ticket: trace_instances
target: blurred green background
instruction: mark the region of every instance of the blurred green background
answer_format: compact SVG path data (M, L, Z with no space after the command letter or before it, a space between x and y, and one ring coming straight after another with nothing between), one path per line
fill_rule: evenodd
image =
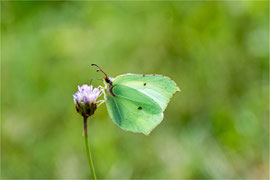
M82 133L82 118L75 110L72 94L77 91L77 85L90 84L90 79L103 77L102 73L96 73L96 68L90 67L90 63L97 63L112 77L125 73L158 74L167 75L176 81L182 91L174 96L166 110L163 122L148 136L123 131L112 122L107 113L105 104L99 108L89 122L90 141L98 178L267 178L269 171L268 159L269 128L269 75L269 53L269 1L251 2L230 1L210 2L67 2L63 1L53 2L5 2L1 1L1 162L2 178L76 178L88 178L90 175ZM94 86L102 85L102 81L93 81Z

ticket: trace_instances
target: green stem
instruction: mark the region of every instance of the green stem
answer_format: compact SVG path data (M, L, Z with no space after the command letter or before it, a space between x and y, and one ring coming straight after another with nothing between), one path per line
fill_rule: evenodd
M92 179L96 180L97 179L94 166L91 154L90 147L88 142L88 138L87 123L87 118L89 117L84 116L84 130L85 142L86 148L88 159L89 164L91 173L92 175Z

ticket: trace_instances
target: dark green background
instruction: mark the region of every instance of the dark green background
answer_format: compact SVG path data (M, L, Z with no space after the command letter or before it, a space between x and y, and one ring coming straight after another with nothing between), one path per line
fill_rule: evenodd
M268 162L269 124L268 117L269 113L268 102L269 80L268 76L269 24L269 2L265 1L173 2L72 2L59 1L55 2L1 2L1 130L1 162L2 178L86 178L90 177L82 132L82 118L75 111L72 94L77 91L77 85L88 84L93 77L101 78L103 74L95 72L96 68L90 67L90 63L97 63L112 77L125 73L160 74L169 76L176 81L182 91L174 96L166 110L163 122L148 136L123 131L110 120L104 104L99 108L90 120L89 127L90 141L98 178L268 178L269 168ZM102 81L94 81L94 86L101 85Z

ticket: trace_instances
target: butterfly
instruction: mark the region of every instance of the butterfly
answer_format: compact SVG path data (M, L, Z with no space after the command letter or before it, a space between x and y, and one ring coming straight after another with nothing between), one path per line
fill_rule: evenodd
M102 89L108 113L113 122L123 129L129 131L137 133L142 133L148 136L152 130L158 125L160 124L164 116L163 112L164 112L169 102L172 97L177 91L180 92L180 90L176 83L168 77L160 75L155 75L133 74L129 73L117 76L116 78L112 78L107 75L98 65L92 63L92 67L93 66L99 67L97 71L103 72L105 76L104 81L105 86Z

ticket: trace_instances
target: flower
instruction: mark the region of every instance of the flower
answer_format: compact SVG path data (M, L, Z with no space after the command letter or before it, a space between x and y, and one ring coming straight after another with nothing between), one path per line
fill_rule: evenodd
M97 98L98 98L100 94L100 90L98 88L94 88L94 90L92 85L88 86L89 85L83 85L81 86L82 87L78 86L78 92L77 92L73 95L74 99L75 106L78 113L79 113L83 116L88 117L94 114L95 111L97 107Z

